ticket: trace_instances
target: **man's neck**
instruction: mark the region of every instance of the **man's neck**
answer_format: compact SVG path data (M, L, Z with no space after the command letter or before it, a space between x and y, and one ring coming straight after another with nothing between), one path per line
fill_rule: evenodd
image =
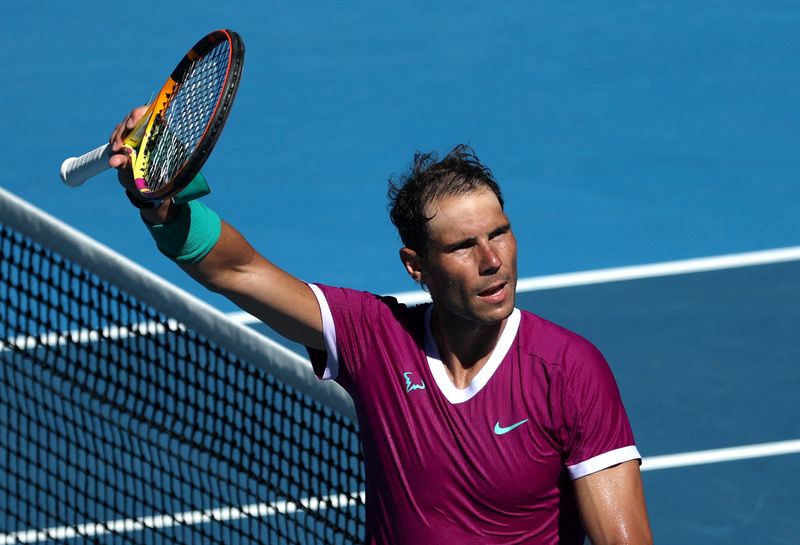
M498 342L508 319L492 324L478 324L455 320L439 315L434 307L431 323L431 332L439 350L440 356L448 376L456 388L463 389L467 387L488 361Z

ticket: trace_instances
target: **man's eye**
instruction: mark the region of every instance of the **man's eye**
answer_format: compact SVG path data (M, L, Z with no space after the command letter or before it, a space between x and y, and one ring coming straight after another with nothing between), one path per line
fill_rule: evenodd
M473 245L474 244L470 241L464 241L464 242L456 244L455 244L448 249L452 252L455 252L470 249Z
M489 238L492 239L500 237L507 234L511 232L511 228L510 224L508 224L503 226L499 227L491 233L490 232Z

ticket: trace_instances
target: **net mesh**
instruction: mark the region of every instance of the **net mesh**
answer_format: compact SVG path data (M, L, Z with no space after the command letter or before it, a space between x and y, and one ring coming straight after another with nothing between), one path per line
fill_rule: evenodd
M363 475L356 423L241 358L223 340L204 337L85 268L6 225L0 224L0 527L0 544L46 542L66 539L100 543L357 543L364 535Z

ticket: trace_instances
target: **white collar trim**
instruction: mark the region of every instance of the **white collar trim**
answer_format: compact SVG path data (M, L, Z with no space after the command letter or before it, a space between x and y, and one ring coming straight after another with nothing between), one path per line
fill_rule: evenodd
M518 332L521 316L520 311L515 308L509 317L495 347L485 365L475 376L467 387L463 389L457 389L448 376L437 346L433 337L430 325L433 305L427 309L425 316L425 348L428 364L432 375L439 389L451 404L462 403L472 398L487 384L498 368L508 352Z

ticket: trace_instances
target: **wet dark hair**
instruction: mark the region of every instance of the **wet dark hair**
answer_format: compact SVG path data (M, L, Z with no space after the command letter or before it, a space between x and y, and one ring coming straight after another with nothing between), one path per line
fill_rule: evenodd
M390 179L388 192L390 219L397 229L404 245L421 255L425 254L428 237L427 224L432 218L425 215L425 208L431 203L443 197L455 196L486 189L494 193L503 208L504 202L500 188L488 167L482 164L471 147L459 144L440 161L435 153L416 153L410 171L405 175L395 179Z

